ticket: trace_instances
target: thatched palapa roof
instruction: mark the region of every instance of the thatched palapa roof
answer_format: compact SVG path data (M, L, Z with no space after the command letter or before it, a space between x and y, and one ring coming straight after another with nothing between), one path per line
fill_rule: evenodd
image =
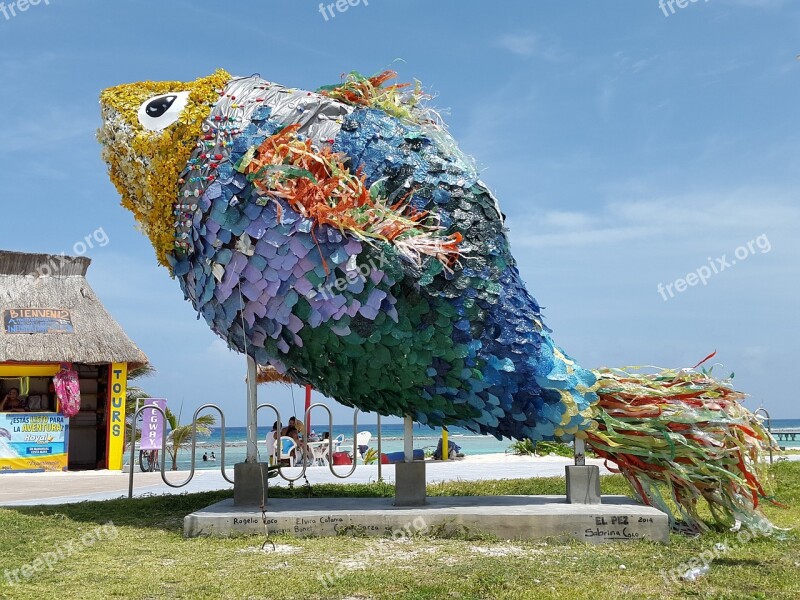
M281 375L273 366L266 366L258 365L257 380L258 384L276 383L280 383L288 385L294 385L296 382L291 379L288 375Z
M67 362L93 364L117 362L137 365L146 364L148 359L104 308L85 278L91 259L84 257L69 257L61 255L34 254L0 251L0 362ZM8 333L3 321L7 311L20 309L53 309L70 311L73 333Z

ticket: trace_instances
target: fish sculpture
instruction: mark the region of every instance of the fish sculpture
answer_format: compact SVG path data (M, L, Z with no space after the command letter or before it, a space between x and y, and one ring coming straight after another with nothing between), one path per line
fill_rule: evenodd
M429 426L460 426L482 434L532 441L585 439L597 454L617 464L642 500L668 509L658 486L664 483L679 507L676 516L695 529L705 527L694 506L700 496L721 507L726 518L759 519L758 499L766 494L757 476L759 453L774 441L739 401L744 397L729 384L696 369L654 372L584 369L553 341L540 307L523 282L509 247L504 213L472 161L458 147L419 84L395 84L392 71L369 78L352 72L341 83L308 91L282 86L257 76L234 77L222 70L193 82L149 82L120 85L101 94L102 125L98 134L112 181L154 247L158 262L167 268L197 312L230 347L342 403L369 412L407 417ZM706 427L709 414L725 426Z

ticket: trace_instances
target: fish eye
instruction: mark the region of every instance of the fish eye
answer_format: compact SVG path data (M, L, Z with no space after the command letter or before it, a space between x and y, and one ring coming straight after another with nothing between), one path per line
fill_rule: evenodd
M149 101L145 109L147 115L153 118L161 117L174 103L177 98L176 94L157 98Z
M175 92L177 93L162 94L151 98L144 102L140 107L137 114L140 124L146 129L152 131L160 131L165 129L177 121L181 113L188 104L189 92Z

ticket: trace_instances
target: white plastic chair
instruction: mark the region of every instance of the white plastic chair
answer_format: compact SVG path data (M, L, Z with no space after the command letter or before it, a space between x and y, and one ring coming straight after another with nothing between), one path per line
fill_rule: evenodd
M322 466L327 466L329 462L329 441L325 440L325 441L316 443L309 448L313 457L312 464Z
M345 439L345 438L344 434L340 434L333 439L334 451L339 452L340 448Z
M266 439L267 452L268 460L269 464L274 464L276 457L276 431L272 431L267 434Z
M284 436L280 438L280 444L279 461L287 460L292 468L295 464L297 450L297 443L290 437Z
M371 439L372 435L369 431L363 431L358 433L356 438L355 449L359 456L363 457L364 453L360 449L365 448L368 446ZM366 450L363 451L366 452Z

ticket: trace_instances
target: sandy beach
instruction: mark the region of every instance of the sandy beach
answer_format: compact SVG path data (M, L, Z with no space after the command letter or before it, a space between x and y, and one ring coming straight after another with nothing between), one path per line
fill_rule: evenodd
M450 462L470 464L475 463L497 463L522 464L541 463L556 462L568 464L572 462L572 459L555 455L541 456L526 456L507 453L495 453L491 454L470 455L447 461L427 461L430 462Z

